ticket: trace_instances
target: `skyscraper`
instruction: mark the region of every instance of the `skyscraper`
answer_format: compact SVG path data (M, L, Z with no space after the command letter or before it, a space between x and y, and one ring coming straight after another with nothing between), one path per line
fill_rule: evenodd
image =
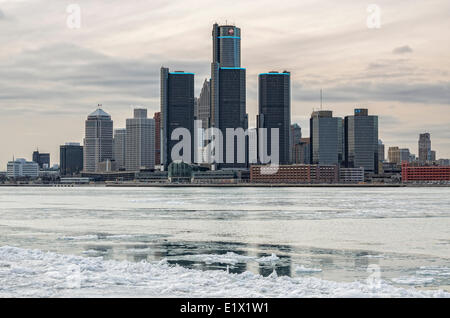
M378 174L378 116L368 116L368 109L354 109L354 116L345 116L345 162L347 168L357 168L364 167L365 172Z
M291 125L290 130L290 146L291 150L290 151L291 155L290 162L294 164L299 163L300 159L299 160L300 156L299 152L300 150L300 145L302 137L302 133L301 128L297 123L295 123Z
M113 129L113 121L111 120L111 116L101 109L100 104L98 109L89 115L85 123L84 155L83 168L85 172L94 172L98 171L98 164L104 161L112 159Z
M211 81L205 79L198 101L198 105L196 115L197 120L201 120L202 122L202 128L205 129L209 128L210 120L211 95Z
M155 112L153 118L155 122L155 165L160 165L161 161L161 113L159 112Z
M332 111L321 110L319 111L314 111L311 116L310 121L310 145L311 149L310 160L311 164L330 165L340 165L342 159L340 155L342 152L342 118L332 116Z
M378 150L379 156L378 160L381 162L384 162L385 160L385 146L382 141L383 140L379 139L378 144Z
M141 169L154 169L155 163L155 123L153 119L147 117L147 109L141 108L136 108L134 111L134 117L126 120L126 156L125 165L127 171L138 171Z
M83 170L83 147L78 143L68 143L60 146L60 174L63 176L70 176L75 175L79 173Z
M161 129L162 133L161 138L161 162L165 170L173 160L171 155L172 149L179 141L171 139L173 131L178 128L185 128L191 133L190 163L194 163L194 74L179 71L175 72L169 72L169 68L161 67ZM185 155L183 152L179 155Z
M271 129L278 129L279 137L278 143L279 155L279 164L289 164L291 160L291 137L290 113L291 109L290 104L290 73L286 71L282 73L274 72L259 74L259 113L257 123L259 128L263 128L267 129L266 135L267 139L265 143L267 148L266 152L269 156L272 148L271 137ZM300 136L301 139L301 131Z
M113 159L116 162L118 169L125 169L126 155L126 129L122 128L120 129L115 129L114 131L113 146Z
M419 135L418 148L419 158L419 162L420 164L424 164L429 160L431 149L431 137L429 133L423 133Z
M211 66L211 81L210 85L211 103L210 126L220 129L223 135L223 159L224 163L217 166L220 168L247 168L247 162L242 163L238 163L237 152L237 140L230 141L234 146L234 158L233 162L226 162L227 156L226 147L227 143L226 132L227 127L232 129L241 128L245 130L248 128L248 118L246 112L246 70L241 67L241 29L232 25L226 25L220 26L214 23L212 32L213 48L213 60ZM248 149L245 155L248 161ZM248 137L245 147L247 149Z

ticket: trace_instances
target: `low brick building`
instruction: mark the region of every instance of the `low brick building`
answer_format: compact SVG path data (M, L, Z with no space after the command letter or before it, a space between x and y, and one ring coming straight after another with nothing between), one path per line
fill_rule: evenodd
M402 162L402 182L417 182L440 181L450 181L450 166L422 166L412 165L406 162Z
M268 165L252 165L250 169L250 182L255 183L284 183L288 184L297 183L338 183L339 177L339 170L337 166L333 165L317 165L297 164L295 165L281 165L272 167Z

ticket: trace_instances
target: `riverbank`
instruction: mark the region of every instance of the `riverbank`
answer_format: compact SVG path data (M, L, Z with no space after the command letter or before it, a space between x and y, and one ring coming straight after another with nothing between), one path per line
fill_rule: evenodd
M450 187L450 184L373 184L369 183L363 184L286 184L282 183L278 184L258 183L221 184L213 184L171 183L135 183L129 182L127 183L102 183L80 184L0 184L0 187L129 187L133 188L146 187L155 187L157 188L162 187L175 188L180 187L201 188L218 187L225 188L223 187L236 188L260 188L264 187L275 188L285 187L294 188L302 188L300 187L313 188L388 188L411 187Z

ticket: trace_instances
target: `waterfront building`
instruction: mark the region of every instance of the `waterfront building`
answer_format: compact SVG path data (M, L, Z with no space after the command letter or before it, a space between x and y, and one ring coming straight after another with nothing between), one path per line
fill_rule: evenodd
M38 151L34 151L32 155L32 161L38 163L40 169L49 169L50 167L50 154L48 153L41 153L37 150Z
M83 147L78 143L68 143L60 146L60 172L61 176L67 176L78 175L83 169Z
M379 166L378 163L379 159L378 148L378 116L368 115L368 109L355 109L353 116L345 116L345 166L348 168L356 168L363 167L366 173L372 173L377 174Z
M147 109L143 108L136 108L134 111L134 117L126 120L126 155L125 166L127 171L138 171L141 169L154 169L155 163L155 121L151 118L147 118Z
M237 149L237 141L235 137L230 143L234 145L234 158L230 162L226 162L227 156L226 147L227 143L226 128L234 129L241 128L245 130L248 128L248 117L246 113L246 70L241 67L241 29L232 25L222 25L214 24L212 32L213 48L213 58L211 66L210 98L211 102L210 113L210 127L219 128L223 135L223 163L216 164L217 168L223 168L238 169L247 167L248 154L247 152L248 146L244 145L246 150L244 163L239 163Z
M296 123L295 123L291 125L290 130L290 148L291 148L290 152L291 156L290 160L292 164L300 163L299 157L300 145L302 137L302 131L300 126Z
M450 182L450 166L433 166L413 165L403 161L401 170L402 178L402 182Z
M114 129L113 148L113 159L116 163L118 167L119 170L124 169L125 169L126 155L126 129L122 128L120 129Z
M30 179L38 178L39 174L39 164L33 161L31 162L22 158L17 159L7 163L7 169L6 176L9 178L32 178Z
M266 140L261 143L261 135L258 135L258 140L260 140L259 146L263 145L267 148L263 150L265 154L271 156L272 145L271 130L277 128L279 137L278 141L279 161L280 164L289 164L291 160L291 133L290 114L291 110L290 99L290 73L286 71L281 73L275 72L263 73L259 75L259 96L258 101L259 113L257 117L258 134L261 128L266 130L265 136Z
M255 183L284 183L288 184L303 183L312 183L316 184L321 183L337 183L339 180L339 168L335 165L305 165L301 164L299 165L281 165L272 167L268 165L252 165L250 168L250 182Z
M98 169L98 164L106 160L111 160L113 155L113 122L110 115L104 111L103 111L100 104L98 109L90 114L85 122L85 134L83 154L84 158L83 165L84 172L96 172Z
M161 164L165 170L173 160L172 155L172 149L180 140L171 140L172 133L178 128L184 128L188 130L191 137L190 158L189 163L194 163L194 115L194 74L180 71L170 72L168 68L162 67L161 70ZM179 155L188 155L183 153Z
M339 182L342 183L353 183L355 184L364 182L364 168L360 167L361 168L340 168L339 171Z
M310 145L311 149L310 156L310 160L311 164L330 165L340 165L343 159L342 117L332 117L332 111L322 110L312 112L310 120Z

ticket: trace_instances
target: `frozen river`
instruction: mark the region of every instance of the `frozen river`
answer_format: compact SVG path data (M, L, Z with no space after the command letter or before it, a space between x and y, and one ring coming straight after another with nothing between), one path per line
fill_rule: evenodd
M328 297L333 296L448 296L450 291L450 188L106 188L102 187L50 188L0 187L0 297L13 296L240 296Z

